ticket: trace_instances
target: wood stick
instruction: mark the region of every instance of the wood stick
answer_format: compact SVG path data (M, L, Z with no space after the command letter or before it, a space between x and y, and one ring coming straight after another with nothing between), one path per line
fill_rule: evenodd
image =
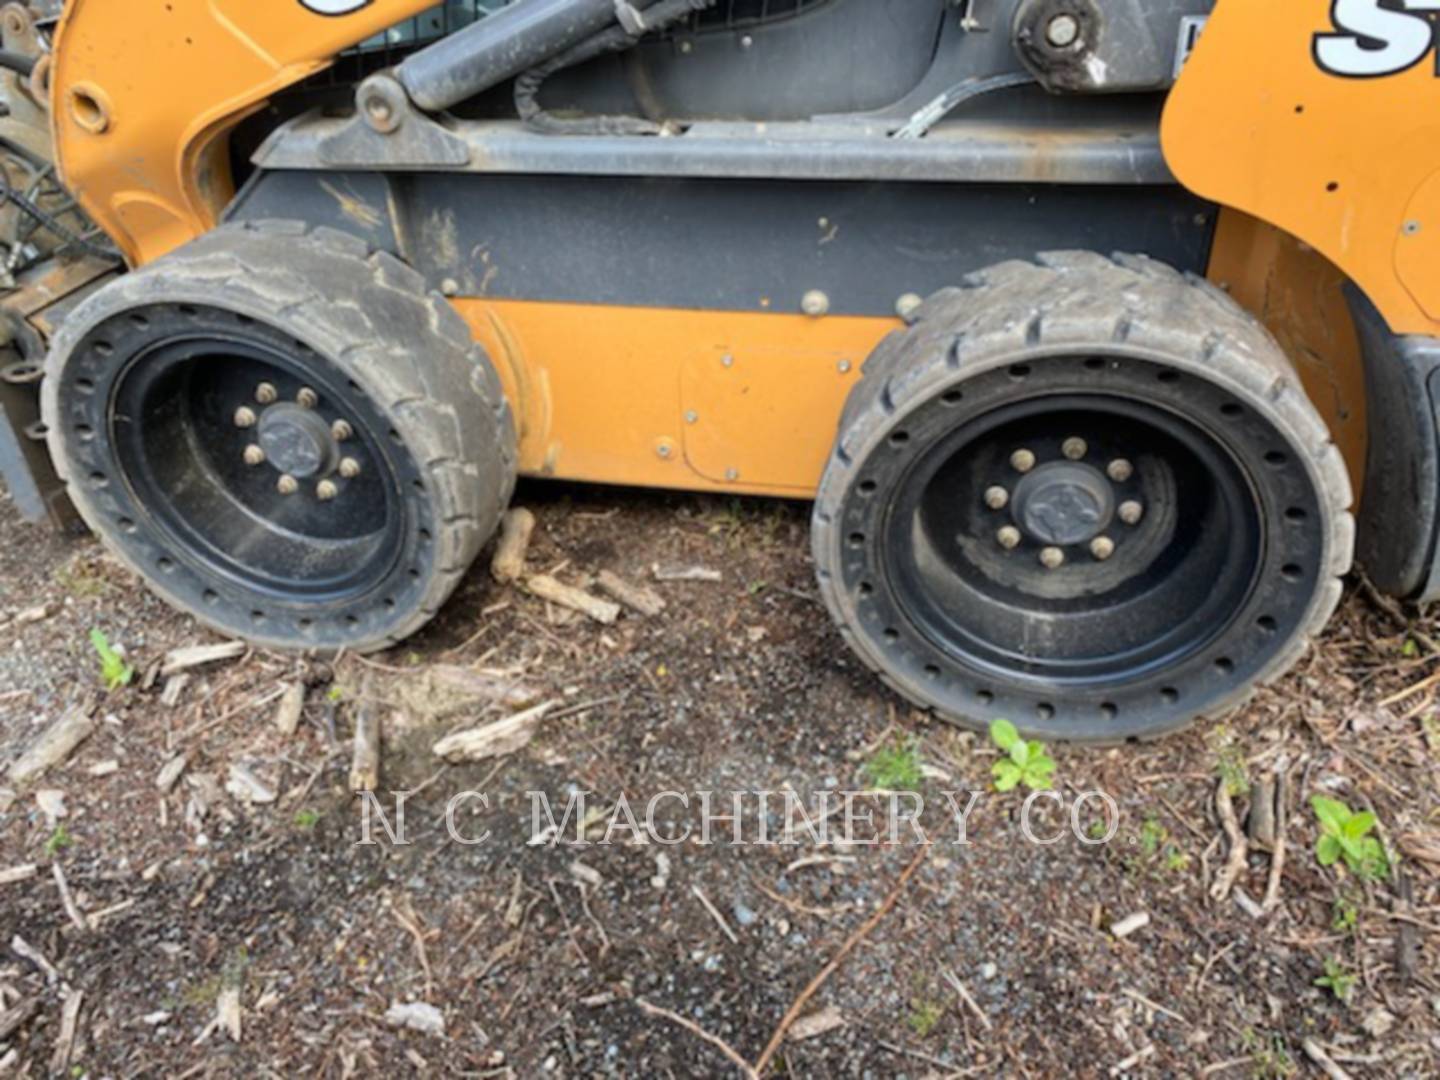
M760 1074L737 1052L721 1039L700 1027L688 1018L664 1008L653 1005L643 999L636 999L636 1005L646 1014L663 1018L684 1028L716 1048L750 1080L757 1080Z
M71 710L63 715L36 738L21 756L12 763L8 771L9 781L18 786L41 776L49 769L67 759L82 742L92 734L95 724L85 711Z
M692 893L700 902L706 911L718 925L732 944L739 944L739 939L722 915L698 885L692 884L691 889Z
M274 722L277 729L283 736L294 736L302 719L305 700L305 685L297 681L286 684L275 713Z
M1270 855L1271 861L1266 889L1262 902L1262 910L1268 913L1275 910L1281 902L1281 892L1286 855L1286 837L1288 822L1288 762L1277 762L1274 790L1274 832Z
M499 541L491 564L491 575L497 582L508 584L519 580L523 574L526 553L536 524L535 515L527 509L516 508L506 512L501 521Z
M1212 900L1219 902L1228 897L1236 882L1245 869L1248 855L1248 845L1239 824L1233 801L1225 781L1221 779L1217 785L1215 799L1216 809L1230 845L1226 864L1218 874L1210 892Z
M69 888L68 883L59 862L52 862L52 874L56 883L65 912L73 924L82 932L88 932L93 928L88 920L79 909Z
M352 764L349 776L349 784L352 792L374 791L379 784L381 745L381 720L378 708L372 703L362 702L357 711L354 736Z
M9 1008L0 1012L0 1041L5 1041L39 1011L40 1005L40 998L33 997L27 999L23 999Z
M658 616L666 607L666 601L653 591L644 587L630 583L608 570L604 570L598 576L596 582L598 588L608 596L626 606L648 617Z
M188 669L240 657L246 652L248 647L244 642L232 641L218 644L185 647L173 650L166 654L160 669L160 676L165 677L172 676Z
M533 737L541 719L552 710L555 702L547 702L533 708L473 729L453 733L436 742L432 749L433 754L450 762L477 761L510 753L525 747Z
M36 876L38 869L35 864L21 864L10 868L0 869L0 884L12 884L27 880Z
M992 1024L988 1017L953 970L943 968L942 975L956 992L962 1002L976 1017L986 1031L992 1031Z
M67 993L62 1007L61 1024L50 1063L50 1074L56 1076L67 1074L77 1032L79 1015L83 999L83 990L73 989Z
M764 1051L754 1067L754 1073L758 1076L764 1074L767 1066L783 1042L786 1032L803 1011L808 1002L851 952L886 916L899 900L909 882L929 854L931 844L928 840L920 847L915 856L903 871L891 891L877 911L851 935L836 954L804 989L781 1020Z
M533 595L561 606L581 613L594 620L606 625L612 624L618 619L621 609L618 604L594 596L582 590L563 584L551 576L542 574L532 576L525 580L525 589Z
M1312 1038L1307 1038L1302 1042L1302 1047L1307 1057L1331 1080L1351 1080L1350 1075L1335 1062L1318 1042Z

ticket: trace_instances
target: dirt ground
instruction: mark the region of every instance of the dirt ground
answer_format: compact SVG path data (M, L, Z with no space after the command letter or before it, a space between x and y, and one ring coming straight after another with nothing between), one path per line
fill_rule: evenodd
M601 627L474 572L434 625L399 650L329 666L252 653L190 671L169 705L157 666L169 649L217 640L152 597L94 545L27 527L0 501L0 767L69 709L88 709L96 729L61 766L0 796L0 1073L35 1076L360 1076L369 1074L723 1076L759 1062L779 1030L765 1073L792 1076L1320 1076L1386 1077L1440 1075L1440 720L1440 627L1419 613L1380 606L1355 583L1328 635L1293 674L1225 722L1149 744L1108 749L1051 747L1061 797L1103 789L1118 807L1118 832L1099 844L1087 811L1081 843L1048 801L1030 822L1048 846L1023 839L1023 792L988 791L996 752L988 742L926 718L889 694L848 656L815 596L806 550L807 506L554 486L522 486L520 498L540 519L529 565L573 584L605 569L660 592L668 608ZM906 825L895 842L756 844L754 811L743 844L641 843L623 828L609 845L534 844L531 792L543 792L559 813L575 790L589 793L588 839L600 840L623 796L638 814L659 791L732 793L791 792L804 801L889 785L919 791L928 846ZM361 845L361 804L349 793L350 735L365 709L384 718L383 790L409 790L406 844ZM1316 862L1315 793L1375 812L1395 870L1363 876ZM430 750L438 738L532 702L555 702L528 746L496 759L446 766ZM1217 787L1233 790L1239 821L1283 777L1282 873L1274 879L1262 813L1249 815L1258 835L1227 897L1211 898L1232 850L1216 808ZM135 681L107 694L88 634L97 627L125 651ZM296 681L307 688L298 732L276 727L277 695ZM980 791L962 846L943 793ZM655 565L719 570L720 581L656 582ZM446 802L467 789L487 794L456 814L463 844L446 832ZM444 1031L399 1026L394 1005L432 1005L408 1013ZM167 791L156 778L178 755L185 770ZM694 818L672 801L661 817L678 828ZM234 785L237 766L260 787Z

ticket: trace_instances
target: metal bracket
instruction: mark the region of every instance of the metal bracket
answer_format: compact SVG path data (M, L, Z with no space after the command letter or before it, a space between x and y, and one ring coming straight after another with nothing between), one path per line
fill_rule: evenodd
M339 130L321 140L316 149L321 164L338 167L405 169L419 162L442 167L464 167L472 158L469 145L438 122L415 109L399 83L388 75L380 74L366 79L357 90L357 114Z

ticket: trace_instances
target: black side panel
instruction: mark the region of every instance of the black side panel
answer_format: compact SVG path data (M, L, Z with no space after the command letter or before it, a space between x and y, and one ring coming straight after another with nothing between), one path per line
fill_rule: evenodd
M1437 564L1437 527L1440 523L1440 338L1394 335L1371 303L1352 287L1348 294L1364 353L1369 437L1364 490L1357 525L1356 560L1380 589L1391 595L1428 601L1440 598L1440 568Z
M426 275L433 287L449 279L460 295L571 303L714 310L796 312L807 290L826 292L833 315L893 315L900 295L931 293L980 268L1050 249L1141 252L1182 270L1203 273L1211 238L1212 207L1178 187L895 183L493 175L278 172L258 173L231 209L229 219L300 218L362 235L370 243L394 251Z

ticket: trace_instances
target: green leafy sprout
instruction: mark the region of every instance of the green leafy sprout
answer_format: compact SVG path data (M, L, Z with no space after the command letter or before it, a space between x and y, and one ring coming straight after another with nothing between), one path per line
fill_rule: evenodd
M1007 755L992 766L996 790L1003 792L1011 790L1022 784L1031 791L1051 789L1051 777L1056 767L1055 762L1047 755L1045 746L1037 741L1028 741L1022 738L1012 722L1000 719L992 722L988 731L992 742Z
M1341 933L1348 933L1354 930L1358 924L1359 914L1357 905L1349 899L1343 897L1335 899L1332 910L1332 929Z
M319 812L311 808L306 808L299 811L294 815L293 822L296 827L303 830L313 829L318 822L320 818Z
M73 842L72 838L63 824L58 824L45 842L44 847L45 853L52 857L56 855L62 850L71 846Z
M1314 850L1318 861L1322 866L1330 867L1342 859L1349 870L1363 879L1377 880L1388 876L1391 864L1379 839L1371 834L1377 826L1376 816L1370 811L1354 812L1344 802L1317 795L1310 802L1322 829Z
M876 788L890 790L914 790L919 788L922 778L922 772L918 748L913 740L897 740L893 745L879 749L865 765L865 769Z
M94 627L90 632L90 641L101 662L101 676L107 690L112 692L131 683L135 674L134 670L112 646L103 631Z
M1329 990L1338 1001L1348 1003L1358 977L1346 971L1343 965L1334 958L1325 958L1324 963L1324 974L1314 980L1314 985Z
M908 1018L908 1024L918 1037L925 1038L936 1028L944 1013L944 1007L930 1000L916 998L911 1003L911 1011Z

